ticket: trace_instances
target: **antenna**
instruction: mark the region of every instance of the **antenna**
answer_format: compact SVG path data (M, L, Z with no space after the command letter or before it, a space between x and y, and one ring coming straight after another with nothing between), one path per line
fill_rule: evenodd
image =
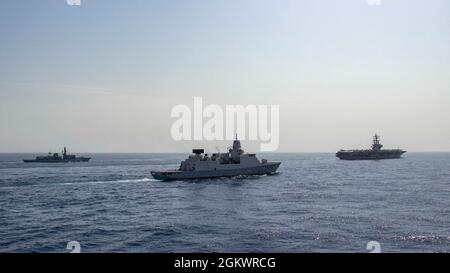
M376 134L375 133L373 140L373 144L379 144L379 140L380 140L378 135Z

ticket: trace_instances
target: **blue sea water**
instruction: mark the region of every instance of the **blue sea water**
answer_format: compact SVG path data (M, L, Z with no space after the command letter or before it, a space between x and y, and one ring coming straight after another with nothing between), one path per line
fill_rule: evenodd
M229 178L192 181L159 182L151 178L150 170L177 166L186 155L179 154L94 154L90 163L44 164L25 164L20 161L36 155L16 154L0 154L0 252L68 252L65 247L69 241L79 241L82 252L368 252L366 246L369 241L379 241L382 252L450 252L450 153L407 153L403 159L374 161L340 161L331 154L264 154L267 159L283 161L278 174L270 176Z

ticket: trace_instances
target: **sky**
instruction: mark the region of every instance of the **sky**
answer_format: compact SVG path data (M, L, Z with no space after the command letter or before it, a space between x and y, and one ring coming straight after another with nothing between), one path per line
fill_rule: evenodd
M179 104L193 105L194 96L201 96L206 104L280 105L280 143L278 152L333 152L342 148L369 148L373 133L380 133L384 147L401 148L411 151L450 151L450 15L450 0L383 0L380 5L369 5L366 0L155 0L82 0L80 6L68 6L65 0L10 0L0 2L0 152L39 152L58 151L64 146L75 152L186 152L195 146L212 150L229 146L227 142L174 141L169 131L175 120L170 114L173 107ZM259 141L243 141L244 149L258 152Z

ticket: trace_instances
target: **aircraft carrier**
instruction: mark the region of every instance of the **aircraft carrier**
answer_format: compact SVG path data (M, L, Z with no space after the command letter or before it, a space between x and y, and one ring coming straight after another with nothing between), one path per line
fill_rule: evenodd
M376 133L373 139L373 143L371 149L361 150L341 150L336 153L336 157L343 160L370 160L391 159L396 159L401 158L401 156L407 152L400 149L382 149L383 145L380 144L380 138Z

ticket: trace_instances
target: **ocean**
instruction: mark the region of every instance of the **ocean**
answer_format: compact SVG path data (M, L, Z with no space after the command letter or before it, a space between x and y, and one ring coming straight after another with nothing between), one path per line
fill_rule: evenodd
M33 154L0 154L0 252L70 252L66 248L69 241L78 241L83 252L369 252L366 247L370 241L378 241L381 252L450 252L450 153L406 153L403 159L372 161L340 161L331 154L293 154L267 154L258 156L283 162L278 173L270 176L226 178L188 181L158 182L151 177L150 171L177 166L186 154L90 154L93 158L89 163L25 164L20 161L24 158L35 158Z

